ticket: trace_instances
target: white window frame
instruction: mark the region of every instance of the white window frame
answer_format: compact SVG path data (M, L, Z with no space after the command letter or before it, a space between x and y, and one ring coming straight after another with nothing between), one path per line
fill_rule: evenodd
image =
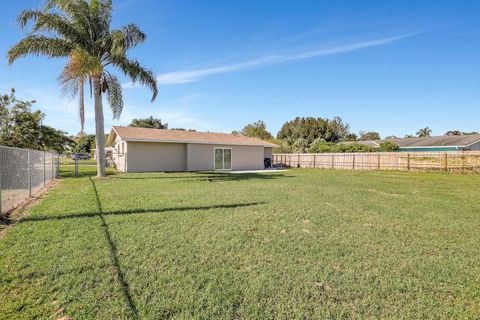
M233 151L231 147L214 147L213 158L213 162L214 168L212 168L216 171L231 171L233 168ZM215 156L217 148L219 150L230 150L230 153L231 157L230 162L231 166L230 169L225 169L224 160L225 160L224 153L223 151L222 156L222 169L216 169L215 166Z

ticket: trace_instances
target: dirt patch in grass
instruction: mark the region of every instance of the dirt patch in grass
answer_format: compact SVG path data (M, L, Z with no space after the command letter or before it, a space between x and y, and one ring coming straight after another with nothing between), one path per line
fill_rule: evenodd
M36 205L40 201L44 198L48 191L60 183L61 180L58 179L51 182L44 187L38 190L35 194L28 198L20 204L14 209L10 211L3 215L0 215L0 240L4 237L8 229L14 225L23 217L27 216L30 208Z

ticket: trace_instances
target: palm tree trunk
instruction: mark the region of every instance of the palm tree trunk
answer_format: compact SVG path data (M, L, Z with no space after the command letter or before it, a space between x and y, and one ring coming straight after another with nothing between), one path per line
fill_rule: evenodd
M104 120L102 98L102 94L101 89L100 78L93 78L94 92L94 102L95 116L96 138L97 166L97 177L106 177L105 169L105 165L106 161L105 156L105 149L104 134L105 136L104 127Z
M79 92L80 96L79 107L79 115L81 127L80 134L82 137L85 135L84 128L85 120L85 116L84 97L84 82L83 78L80 82L80 88Z

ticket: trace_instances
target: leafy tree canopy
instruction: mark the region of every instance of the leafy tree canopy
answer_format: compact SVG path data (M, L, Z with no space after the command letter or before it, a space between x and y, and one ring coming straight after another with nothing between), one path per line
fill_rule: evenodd
M78 153L91 153L93 148L94 150L95 148L95 135L91 134L87 134L87 135L82 136L78 142L74 145L73 152Z
M347 134L344 138L343 141L355 141L359 138L358 137L355 133L351 133Z
M341 141L349 136L349 125L343 123L342 119L340 117L336 117L331 120L327 119L310 117L298 117L293 120L284 123L277 135L278 139L287 141L292 146L298 139L302 139L306 140L307 147L311 145L316 139L322 139L328 142L336 142Z
M358 139L359 141L374 140L380 140L381 138L379 133L377 132L372 131L368 132L360 131L359 135L360 135L359 139Z
M133 119L131 122L129 126L132 127L150 128L157 129L168 129L168 124L166 123L162 123L161 119L153 118L153 116L151 116L147 118Z
M15 91L13 88L10 94L0 95L0 145L6 146L39 150L55 151L59 153L63 152L71 146L74 142L64 132L42 124L44 114L39 111L32 111L31 107L36 101L26 101L18 100L15 96Z
M367 146L357 143L338 143L328 142L317 140L309 147L308 152L313 153L342 153L365 152L374 152L378 151L378 149Z
M269 140L273 139L273 137L271 133L267 130L265 122L261 120L258 121L247 125L239 132L237 131L233 131L232 134L241 135L265 140Z
M478 134L478 132L464 132L457 130L451 130L447 132L446 131L445 136L456 136L467 135Z

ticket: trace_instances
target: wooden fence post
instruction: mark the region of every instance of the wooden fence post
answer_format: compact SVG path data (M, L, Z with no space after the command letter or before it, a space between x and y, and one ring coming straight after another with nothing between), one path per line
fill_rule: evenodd
M380 170L381 166L381 157L380 153L378 153L377 158L377 170Z
M335 165L334 154L332 154L331 157L331 168L334 169Z
M407 170L410 170L410 155L411 154L407 153Z
M446 152L444 154L444 163L443 168L446 173L448 170L448 158L447 158L448 156Z
M353 154L352 163L352 170L355 170L355 154Z
M300 154L297 154L297 168L301 168L300 159Z
M313 168L316 168L316 154L313 154Z

